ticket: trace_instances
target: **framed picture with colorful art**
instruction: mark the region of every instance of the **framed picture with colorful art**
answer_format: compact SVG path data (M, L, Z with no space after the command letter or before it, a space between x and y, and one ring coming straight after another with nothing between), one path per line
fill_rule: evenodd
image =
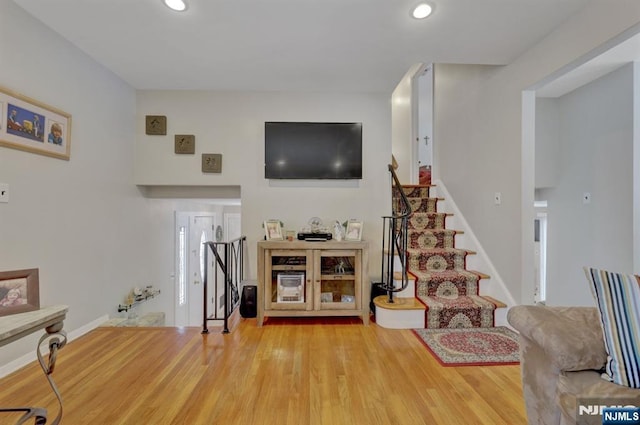
M71 115L59 109L0 86L0 146L7 147L66 160L70 160L71 126Z

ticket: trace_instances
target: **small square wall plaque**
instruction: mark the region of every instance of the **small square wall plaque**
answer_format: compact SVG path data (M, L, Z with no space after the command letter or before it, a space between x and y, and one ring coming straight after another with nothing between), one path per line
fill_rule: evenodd
M151 115L147 115L145 123L146 123L146 135L166 135L166 127L167 121L166 116Z
M222 161L222 154L202 154L202 173L221 173Z
M195 135L175 135L175 146L174 150L176 154L195 154Z

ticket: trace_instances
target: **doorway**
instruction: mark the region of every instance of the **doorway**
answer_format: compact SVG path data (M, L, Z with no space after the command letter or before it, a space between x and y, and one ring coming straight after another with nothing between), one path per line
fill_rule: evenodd
M213 276L216 271L215 260L212 255L208 256L209 260L206 265L204 259L205 250L209 248L203 243L214 240L214 230L217 224L217 214L193 212L176 212L175 229L176 251L176 289L175 305L176 317L176 326L201 326L203 318L203 287L205 268L209 276ZM209 302L208 311L213 311L214 298L210 298Z
M547 211L537 211L534 223L534 253L535 275L534 302L537 304L545 304L546 302L547 248ZM536 209L546 207L546 202L541 206L536 205Z
M431 180L433 163L433 66L427 65L417 74L417 89L418 93L417 110L418 123L417 148L418 171L419 173L418 180L420 184L431 184Z

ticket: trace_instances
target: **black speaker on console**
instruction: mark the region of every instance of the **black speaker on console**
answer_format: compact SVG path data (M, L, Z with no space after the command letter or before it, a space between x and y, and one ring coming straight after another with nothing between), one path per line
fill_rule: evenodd
M255 318L257 315L257 285L246 285L243 286L240 304L240 313L243 318Z

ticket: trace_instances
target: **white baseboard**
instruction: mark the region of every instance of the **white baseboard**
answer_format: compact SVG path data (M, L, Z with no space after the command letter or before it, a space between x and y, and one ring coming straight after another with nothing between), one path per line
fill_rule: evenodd
M34 351L26 354L0 367L0 378L4 377L27 365L32 362L37 360L37 356L35 350ZM70 342L78 338L96 328L109 319L108 315L104 315L81 327L67 333L67 342Z

